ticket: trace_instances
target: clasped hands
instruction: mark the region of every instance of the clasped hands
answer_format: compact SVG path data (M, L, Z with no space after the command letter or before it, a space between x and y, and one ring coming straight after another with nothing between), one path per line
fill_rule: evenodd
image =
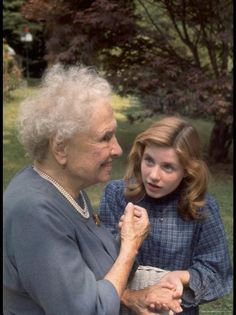
M163 310L169 311L169 315L173 314L173 312L178 313L182 311L181 304L181 296L183 292L183 285L179 278L170 272L162 278L158 284L152 285L137 291L127 289L124 294L127 306L140 315L159 314L161 315ZM118 225L120 229L120 233L121 245L131 247L132 249L137 251L148 234L150 227L150 225L146 209L128 202L124 213L121 217Z
M132 204L133 203L129 202L125 209L124 213L121 217L118 225L120 230L120 235L121 245L127 249L131 249L137 252L143 241L148 234L150 226L149 220L146 209Z

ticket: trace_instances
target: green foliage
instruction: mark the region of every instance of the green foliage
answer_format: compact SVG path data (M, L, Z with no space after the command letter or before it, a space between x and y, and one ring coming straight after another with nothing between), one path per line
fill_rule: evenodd
M37 23L31 22L24 17L21 12L21 9L22 5L26 3L26 0L4 0L3 3L3 28L5 35L11 34L11 38L15 37L15 41L20 40L20 37L23 31L26 26L30 28L33 32L42 28L42 26Z
M19 66L15 57L15 55L12 55L11 51L12 51L10 46L5 42L4 41L3 48L3 94L4 100L5 100L10 97L11 91L12 91L18 87L22 82L22 72Z
M28 58L30 74L33 73L35 77L40 76L42 72L46 65L45 61L43 60L44 50L43 25L39 23L35 23L34 21L29 21L22 15L21 10L22 5L25 4L26 0L3 0L3 36L7 41L10 46L14 48L22 68L24 74L26 75L26 54L28 54ZM21 42L21 38L27 26L30 32L33 36L33 43L25 43ZM27 48L28 51L26 51L26 45L28 45Z
M227 0L194 1L164 0L152 0L148 1L138 0L99 0L83 1L31 0L26 2L23 11L26 18L46 24L47 32L47 52L46 57L50 64L59 61L68 64L79 62L89 65L94 65L103 70L121 95L131 94L139 96L143 108L166 114L176 112L193 117L213 117L215 124L209 146L209 157L214 161L219 160L226 161L232 141L232 43L232 2ZM219 136L221 141L217 143Z

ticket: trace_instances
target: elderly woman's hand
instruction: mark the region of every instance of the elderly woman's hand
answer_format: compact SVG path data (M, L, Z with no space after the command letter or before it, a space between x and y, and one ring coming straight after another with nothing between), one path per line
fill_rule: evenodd
M131 290L127 289L124 293L122 297L122 302L129 308L133 310L136 314L140 315L159 314L157 315L163 314L163 312L170 315L174 313L178 313L182 311L181 302L182 302L178 293L174 290L175 286L172 284L162 281L164 282L152 285L140 290Z
M146 209L143 208L132 204L133 203L128 203L128 204L125 209L124 215L121 218L119 224L120 232L121 246L129 247L130 246L135 250L137 251L148 234L150 225L149 220Z

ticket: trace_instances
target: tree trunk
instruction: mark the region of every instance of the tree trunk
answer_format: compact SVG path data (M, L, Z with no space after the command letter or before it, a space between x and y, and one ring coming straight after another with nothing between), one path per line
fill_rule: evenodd
M225 121L221 120L215 120L215 124L213 127L210 138L209 142L208 155L209 160L213 162L224 162L222 163L229 161L229 151L232 141L232 124L227 124Z

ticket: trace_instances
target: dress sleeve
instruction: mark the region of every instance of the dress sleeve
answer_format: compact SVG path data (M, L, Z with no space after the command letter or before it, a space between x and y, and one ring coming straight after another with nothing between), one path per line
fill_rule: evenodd
M193 255L192 264L188 270L190 273L190 279L189 286L190 290L186 290L183 297L184 305L188 307L192 306L196 306L201 303L208 302L223 296L228 293L232 287L232 269L228 249L226 236L223 224L220 216L218 202L212 197L208 196L206 206L208 210L208 214L207 219L199 223L199 231L194 248Z
M102 222L112 234L116 237L118 237L118 231L119 233L118 225L120 218L123 213L126 206L126 202L124 196L124 191L123 193L124 188L123 181L119 180L115 180L108 183L105 188L103 192L99 207L99 215Z
M32 211L25 211L18 215L12 226L12 238L14 241L14 259L16 263L23 287L42 308L46 314L55 315L66 315L64 314L76 315L80 314L87 315L107 315L112 314L119 315L120 301L114 286L107 280L96 280L95 276L82 256L78 244L75 240L74 229L70 227L72 223L68 220L57 215L51 211L46 211L44 205Z

